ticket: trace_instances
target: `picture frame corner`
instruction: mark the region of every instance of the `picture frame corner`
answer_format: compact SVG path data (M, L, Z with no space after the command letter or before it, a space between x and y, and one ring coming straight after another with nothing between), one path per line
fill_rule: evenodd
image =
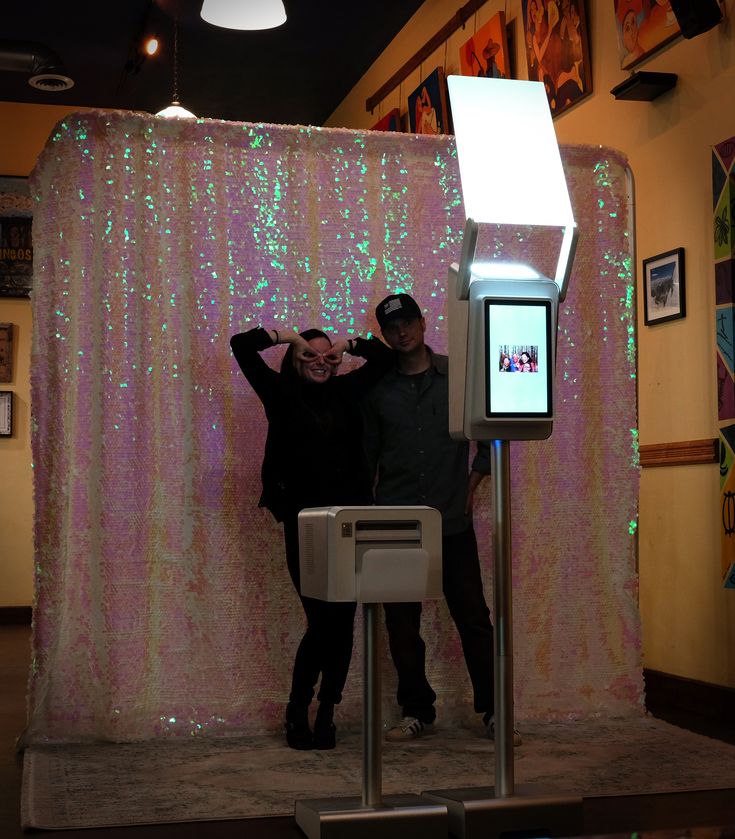
M642 278L644 310L644 325L650 326L686 318L685 248L681 246L642 259ZM655 311L656 307L660 310L657 315ZM660 268L658 276L654 274Z

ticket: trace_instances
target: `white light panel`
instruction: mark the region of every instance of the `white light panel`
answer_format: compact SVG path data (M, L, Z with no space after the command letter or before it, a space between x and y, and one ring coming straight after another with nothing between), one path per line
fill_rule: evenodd
M574 225L573 215L550 111L543 84L539 82L459 76L448 76L448 85L466 217L480 223L563 226Z

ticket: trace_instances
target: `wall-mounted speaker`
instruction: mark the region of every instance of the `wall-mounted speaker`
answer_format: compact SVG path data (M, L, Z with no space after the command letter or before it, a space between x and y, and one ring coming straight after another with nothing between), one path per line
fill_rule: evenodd
M670 0L671 7L677 19L684 38L690 39L714 27L721 21L723 16L718 0Z

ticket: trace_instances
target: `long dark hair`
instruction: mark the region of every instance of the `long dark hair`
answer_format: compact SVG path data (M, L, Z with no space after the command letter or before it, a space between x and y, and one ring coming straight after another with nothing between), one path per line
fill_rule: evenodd
M282 359L280 371L283 375L299 378L298 374L294 365L294 345L290 343ZM300 337L307 341L320 337L324 338L332 345L331 338L319 329L312 328L299 333Z

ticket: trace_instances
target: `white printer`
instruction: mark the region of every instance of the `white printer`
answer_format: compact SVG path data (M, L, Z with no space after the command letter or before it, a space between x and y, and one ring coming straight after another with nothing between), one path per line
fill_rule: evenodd
M409 602L442 598L441 515L435 508L423 506L333 506L303 509L298 515L301 595L329 601L372 603Z

